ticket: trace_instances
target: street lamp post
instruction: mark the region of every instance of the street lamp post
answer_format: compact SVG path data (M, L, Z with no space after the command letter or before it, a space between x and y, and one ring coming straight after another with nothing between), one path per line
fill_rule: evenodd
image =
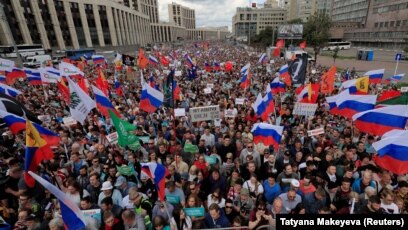
M7 16L6 18L4 10L4 6L1 2L0 5L0 19L3 20L6 24L6 28L3 28L7 30L7 33L5 30L5 34L8 34L10 35L11 40L14 50L15 50L18 61L21 63L22 66L23 62L23 61L21 56L15 43L15 41L13 35L12 35L10 27L8 23Z

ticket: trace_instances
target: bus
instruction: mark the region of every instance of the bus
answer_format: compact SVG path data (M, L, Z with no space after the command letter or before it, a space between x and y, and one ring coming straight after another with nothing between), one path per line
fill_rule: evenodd
M46 54L45 50L41 44L37 44L31 45L24 44L20 45L16 45L19 53L21 57L25 58L29 56L42 55ZM8 46L0 46L0 57L5 58L17 58L17 54L14 48L14 46L10 45L6 45Z
M88 60L92 58L92 54L93 56L95 53L95 49L87 48L82 48L84 49L70 50L66 50L65 53L66 58L68 58L73 61L77 61L81 59L82 56Z
M350 49L351 47L351 42L347 42L347 41L345 42L328 42L327 46L322 49L325 50L329 50L327 51L335 50L337 46L340 49L338 50L343 50Z

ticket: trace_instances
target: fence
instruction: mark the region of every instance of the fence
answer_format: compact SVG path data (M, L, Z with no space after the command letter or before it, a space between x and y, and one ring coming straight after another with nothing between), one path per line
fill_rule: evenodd
M221 228L205 229L200 229L203 230L215 230L213 229L220 230L245 230L250 229L246 226L241 226L243 227L235 227ZM274 225L262 225L255 229L256 230L276 230L276 226Z

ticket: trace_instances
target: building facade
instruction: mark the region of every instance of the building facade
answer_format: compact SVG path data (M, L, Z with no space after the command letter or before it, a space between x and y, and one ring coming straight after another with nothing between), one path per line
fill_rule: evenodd
M83 47L97 47L131 45L144 45L152 41L149 17L146 15L114 1L106 0L59 0L51 1L33 0L29 1L19 0L1 0L0 2L3 6L4 15L2 17L7 19L0 24L2 32L10 30L10 34L2 33L0 37L1 44L11 44L13 40L17 44L43 44L45 49L49 49L54 48L63 50L72 48L77 49Z
M195 19L195 10L181 5L173 2L172 4L168 4L169 21L174 23L179 26L185 27L187 29L194 29L196 28Z
M265 30L267 27L276 28L280 25L287 23L287 10L282 8L267 8L269 7L260 8L238 7L236 13L232 19L232 32L236 38L243 37L251 37L256 35L260 33L260 31Z
M324 13L325 14L329 15L331 17L333 2L333 0L316 0L316 4L315 8L317 13L322 14Z
M331 15L332 21L337 22L359 22L363 25L366 23L368 8L370 0L334 0L332 8L332 12Z
M408 38L408 0L370 0L367 16L366 24L362 27L355 29L345 31L343 39L351 41L355 46L365 46L386 48L399 49L404 47L406 43L403 38Z

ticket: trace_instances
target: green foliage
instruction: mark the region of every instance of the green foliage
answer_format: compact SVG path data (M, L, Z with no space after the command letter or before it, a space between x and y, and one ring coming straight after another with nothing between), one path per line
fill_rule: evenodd
M277 39L277 30L272 30L272 28L270 27L266 27L266 29L261 31L260 32L259 34L254 36L255 37L251 37L251 45L263 48L265 48L271 45L272 43L272 36L274 32L275 34L275 42Z
M405 44L404 51L407 52L408 52L408 37L406 38L404 38L405 42Z
M317 55L320 51L327 43L329 41L330 35L329 29L330 29L332 23L330 18L327 14L323 13L316 13L316 14L310 17L308 21L304 26L304 38L306 39L308 46L313 47L315 54L315 58L317 61Z
M291 20L290 20L286 23L289 24L303 24L303 22L301 18L296 18Z

